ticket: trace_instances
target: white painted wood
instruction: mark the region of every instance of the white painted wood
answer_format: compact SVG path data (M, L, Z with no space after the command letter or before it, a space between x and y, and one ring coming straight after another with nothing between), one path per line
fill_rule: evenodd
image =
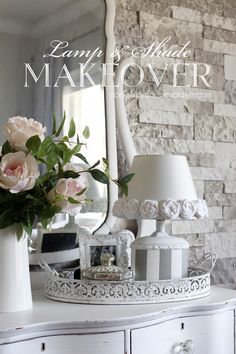
M193 301L179 303L148 305L134 305L130 306L120 305L113 306L105 305L84 305L60 303L48 300L43 296L41 291L34 292L34 306L32 310L11 314L0 314L0 354L38 354L43 352L41 344L45 343L47 349L44 353L51 354L140 354L173 354L173 345L177 346L189 339L195 343L196 350L194 354L234 354L234 313L236 305L236 291L212 286L212 293L209 297ZM184 329L181 329L181 323L184 323Z
M148 349L148 354L159 354L182 353L178 348L188 340L192 341L194 348L194 354L234 354L234 311L230 310L219 314L191 317L184 317L166 322L162 324L132 331L132 354L144 354Z
M110 174L113 179L117 179L118 174L117 159L116 127L116 121L114 84L113 55L115 48L114 21L115 21L115 0L105 0L106 4L105 37L106 35L106 49L105 60L107 71L107 80L105 89L105 99L106 103L105 107L106 115L106 124L107 152L107 156L109 163L109 168ZM106 218L104 222L95 233L103 233L105 234L111 232L112 229L116 220L112 213L112 208L114 203L118 198L118 187L113 183L109 183L108 188L108 208Z
M7 344L0 347L0 354L41 354L44 352L47 354L90 354L94 353L99 354L124 354L124 332L117 332L115 333L96 334L82 335L67 335L44 337L29 340L25 342L25 341L19 343Z
M157 324L172 319L178 318L181 316L191 316L195 314L218 313L230 309L234 309L236 305L236 291L217 287L212 287L212 295L198 300L192 301L172 303L137 305L86 305L62 303L50 300L44 297L42 291L37 291L33 292L33 301L34 305L32 310L18 313L6 314L0 314L0 344L35 337L40 334L44 336L49 330L51 335L66 333L88 333L107 332L131 329L141 327Z
M124 98L123 83L123 76L126 68L135 63L133 58L129 57L122 60L116 72L115 79L116 106L117 118L117 125L121 141L122 146L124 149L129 169L130 168L134 157L137 154L130 130L128 121L127 116Z
M123 83L122 79L124 71L126 67L135 63L133 56L122 60L120 63L115 75L115 94L116 100L115 98L116 108L116 116L117 126L121 142L127 161L128 166L130 169L134 157L137 153L135 146L129 126L125 104L124 96ZM152 234L156 229L156 225L155 221L151 220L138 220L138 228L137 237L144 236L148 236Z

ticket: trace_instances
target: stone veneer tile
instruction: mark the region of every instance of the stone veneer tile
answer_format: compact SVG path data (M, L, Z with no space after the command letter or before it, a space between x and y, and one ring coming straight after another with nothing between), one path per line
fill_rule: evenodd
M195 140L210 140L224 142L236 142L236 119L232 118L215 116L209 115L195 115Z
M220 28L231 31L236 31L236 20L233 18L227 18L215 15L211 15L207 13L204 13L202 23L207 26L211 26L213 27Z
M173 64L180 64L180 63L184 64L184 59L182 58L176 58L160 57L148 55L146 56L141 58L140 60L141 66L145 66L148 64L149 64L154 68L160 69L164 69L166 65L167 63L168 65L168 70L171 70L173 73ZM184 71L183 69L182 71Z
M227 55L224 56L224 65L225 79L230 80L236 80L236 53L235 56Z
M222 219L223 217L223 212L222 207L218 207L212 206L214 207L208 207L208 210L209 214L208 218L214 220Z
M164 3L157 2L152 0L121 0L120 2L122 7L123 7L129 10L136 11L145 11L145 12L160 16L169 16L171 13L171 8L168 4Z
M152 70L150 70L146 65L144 68L143 66L144 80L146 81L155 83L156 87L156 91L162 89L162 84L173 84L173 73L172 71L167 69L167 70L152 68ZM179 85L183 85L185 84L183 75L182 74L179 78ZM134 83L134 85L138 83L139 79L140 78L136 77ZM146 95L148 94L147 92Z
M167 36L171 36L172 41L167 44L173 44L184 45L191 40L191 46L195 48L203 48L202 31L202 25L194 23L180 21L172 18L166 17L159 17L140 11L140 22L141 30L143 34L144 38L153 40L163 39Z
M223 181L205 181L205 193L223 193Z
M143 123L148 123L177 125L192 126L193 124L193 114L183 113L169 112L165 111L149 110L147 109L143 110L141 109L139 116L139 121Z
M137 150L139 154L159 154L166 153L181 154L186 155L190 153L194 154L203 154L205 153L210 154L214 154L215 146L213 142L203 141L199 141L180 139L162 139L158 136L155 137L137 136L134 135L134 139ZM208 168L200 167L202 168L197 168L193 168L194 176L196 180L223 180L223 174L220 169Z
M236 194L228 194L210 193L205 193L205 199L207 203L208 206L227 206L231 207L232 206L236 206Z
M208 87L205 83L200 77L200 75L204 75L206 72L206 68L204 64L202 64L198 63L198 77L197 84L198 88L211 90L219 90L223 91L224 87L224 69L222 66L210 65L209 66L210 71L206 78L208 85ZM186 82L190 82L190 85L193 85L193 79L190 79L192 80ZM192 76L191 72L190 75Z
M218 28L220 28L232 31L236 31L236 20L231 18L225 18L221 16L213 15L190 9L186 7L182 7L172 6L172 14L173 18L178 19L184 21L188 21Z
M232 18L236 18L236 3L234 3L234 7L230 6L231 7L225 6L224 7L224 16L227 17Z
M171 153L176 153L187 154L191 153L196 154L203 154L205 153L210 154L214 154L215 152L215 145L213 142L207 141L200 141L181 139L169 139L164 142L165 144L165 148L166 152Z
M236 119L236 105L224 104L220 104L216 103L215 105L214 103L214 115L230 117L235 117Z
M236 181L225 181L224 184L224 192L227 193L236 193Z
M182 234L186 234L199 233L197 234L204 233L209 233L214 232L214 222L211 220L192 220L188 221L173 221L172 224L172 234L175 235Z
M223 2L224 6L233 7L235 6L235 0L223 0Z
M184 112L184 103L183 101L170 98L157 97L149 96L140 96L139 101L139 107L144 109L148 109L161 111L176 112Z
M214 167L214 154L211 154L206 152L204 153L188 153L186 157L187 157L187 159L189 166L196 167Z
M236 105L236 80L225 80L225 91L226 103ZM235 67L235 72L236 70L236 66ZM236 65L236 63L234 64Z
M236 56L236 44L228 43L229 42L224 42L208 39L204 39L203 44L203 49L207 51L222 53L227 54L234 56Z
M168 125L156 125L154 126L150 124L142 124L132 123L134 124L130 124L130 128L133 135L137 137L141 137L154 138L154 139L158 138L171 139L176 138L176 139L180 138L189 139L193 139L193 128L188 126Z
M158 16L167 16L167 17L171 15L171 7L165 3L160 3L156 1L150 0L142 0L142 5L140 9L140 11L142 11Z
M236 233L220 232L222 233L215 233L205 234L205 250L206 252L215 253L217 257L217 258L234 257L236 256Z
M199 11L198 11L185 7L172 6L172 16L173 18L185 21L189 21L195 23L202 23L202 13Z
M215 231L218 232L223 232L236 233L236 219L230 219L226 220L217 220L215 223Z
M224 180L224 174L222 170L218 168L197 167L191 167L191 171L193 179L196 180L213 180L215 181L219 180Z
M164 149L164 143L162 139L143 137L137 137L135 136L133 137L135 146L138 154L164 154L165 150Z
M204 181L196 181L195 179L194 184L197 196L199 199L203 199L204 193Z
M163 87L163 96L168 97L184 99L205 102L211 102L224 103L225 101L225 95L224 91L211 90L203 89L196 87L197 88L191 87L175 87L171 85L169 85L163 84L162 89ZM222 84L223 86L223 81Z
M223 213L224 219L236 219L236 206L234 207L223 207Z
M223 7L222 0L214 0L214 2L211 0L166 0L168 4L174 5L186 8L188 8L202 12L207 12L211 14L222 15L223 11Z
M213 114L213 103L207 102L200 102L188 100L184 104L185 111L189 113L206 114Z
M215 163L216 167L220 167L225 169L225 177L228 179L236 179L236 173L235 173L232 165L236 159L236 144L231 143L217 142L215 144ZM232 174L232 178L231 177Z
M234 257L228 257L228 254L225 258L217 258L215 266L211 274L211 281L212 285L221 284L228 284L235 283L236 275L236 258Z
M182 234L184 235L179 235L179 236L184 238L189 244L190 247L203 247L204 245L204 240L205 242L204 235L202 234L186 234L188 235Z
M194 129L195 134L194 136L195 140L206 140L211 141L213 137L214 125L212 125L213 120L214 122L215 117L211 115L203 114L198 114L194 115Z
M223 66L224 64L224 55L219 53L211 52L198 49L195 49L195 61L198 62L207 63L212 65Z
M236 43L236 32L226 30L224 29L206 26L203 28L204 38L220 41L232 43ZM236 31L236 29L234 30Z
M116 19L114 29L115 34L121 36L123 35L131 37L140 38L141 36L140 27L138 23L137 14L135 11L130 11L123 9L125 8L117 7L116 10Z

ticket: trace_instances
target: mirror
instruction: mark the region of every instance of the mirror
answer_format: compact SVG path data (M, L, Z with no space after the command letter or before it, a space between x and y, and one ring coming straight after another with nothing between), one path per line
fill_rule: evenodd
M112 53L114 45L113 26L115 6L113 0L42 0L38 1L26 0L0 0L0 65L1 69L0 82L0 104L1 124L7 121L9 117L20 115L21 116L32 117L42 123L51 133L52 123L52 114L56 115L59 124L65 111L68 120L64 126L67 132L70 118L74 118L77 131L80 135L85 126L89 126L90 134L85 154L91 165L103 157L113 156L110 166L111 175L115 178L117 173L115 127L114 97L103 76L102 64L106 62L112 63ZM113 222L110 211L112 203L116 198L117 191L115 186L105 186L91 180L87 196L95 201L90 205L86 206L76 218L79 225L87 228L91 233L95 230L109 232ZM1 144L5 140L1 135ZM80 159L74 163L83 163ZM112 82L111 74L108 81ZM109 114L109 121L105 119Z

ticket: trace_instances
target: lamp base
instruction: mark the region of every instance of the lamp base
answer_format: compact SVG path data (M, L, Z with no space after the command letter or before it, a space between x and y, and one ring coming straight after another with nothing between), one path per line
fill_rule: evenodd
M164 231L156 231L150 236L137 238L131 245L131 253L132 267L136 280L143 280L152 281L183 278L188 276L188 251L189 245L187 241L180 237L170 236Z

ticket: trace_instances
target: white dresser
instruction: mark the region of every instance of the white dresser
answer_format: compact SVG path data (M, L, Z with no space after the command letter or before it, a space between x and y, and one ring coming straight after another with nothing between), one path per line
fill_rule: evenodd
M69 304L51 301L44 297L41 291L34 291L34 309L26 312L0 315L0 354L131 354L174 354L178 353L211 354L235 354L235 323L236 291L212 286L212 294L208 297L193 301L152 305L89 305Z

